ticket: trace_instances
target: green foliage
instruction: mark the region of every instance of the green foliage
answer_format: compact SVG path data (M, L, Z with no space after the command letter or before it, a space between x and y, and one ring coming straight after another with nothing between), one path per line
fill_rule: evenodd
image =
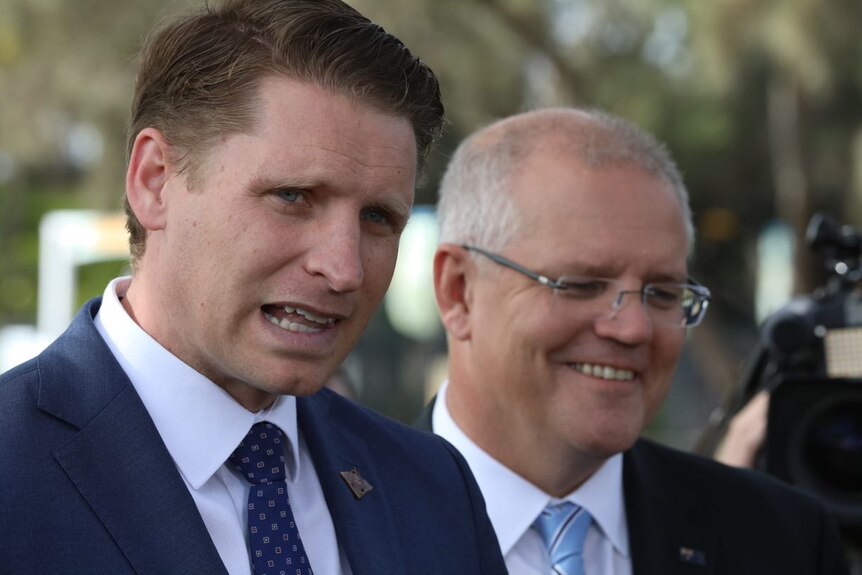
M40 220L45 213L59 209L84 209L88 207L80 194L70 188L34 186L25 190L21 187L6 186L0 188L0 204L2 211L0 218L0 239L3 249L0 253L0 326L12 323L23 323L34 324L36 316L36 300L38 281L38 261L39 251L38 234Z
M75 303L74 309L78 309L91 298L102 295L108 282L113 278L125 275L130 275L129 263L127 259L98 262L77 267Z

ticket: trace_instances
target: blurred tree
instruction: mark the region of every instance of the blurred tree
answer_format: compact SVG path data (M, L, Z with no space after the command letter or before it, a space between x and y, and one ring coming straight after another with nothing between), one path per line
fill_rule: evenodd
M121 205L124 177L125 125L134 76L134 55L150 25L168 10L168 1L138 0L118 3L105 0L82 0L70 3L60 0L1 0L0 5L0 135L0 243L4 248L0 254L0 325L13 322L34 323L36 294L37 224L44 213L52 209L67 208L116 209ZM191 2L172 2L169 10L181 9Z
M821 3L811 0L761 2L738 0L725 3L699 3L695 12L703 32L699 48L707 65L704 76L717 92L752 97L739 103L742 116L736 126L755 129L765 137L758 143L764 163L751 165L770 178L765 189L772 189L771 204L748 229L759 230L767 217L776 217L791 224L800 240L813 211L829 210L848 223L860 224L858 209L853 210L862 189L853 186L853 144L858 138L862 121L862 70L858 65L862 44L857 32L862 9L858 2ZM820 283L819 263L813 261L806 249L800 249L797 258L796 292L808 292ZM748 86L748 93L738 90Z

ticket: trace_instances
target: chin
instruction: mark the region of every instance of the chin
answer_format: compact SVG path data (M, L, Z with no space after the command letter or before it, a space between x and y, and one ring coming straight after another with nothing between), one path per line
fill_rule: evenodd
M631 448L639 437L639 430L629 429L631 430L616 428L614 429L606 429L604 432L593 435L581 444L584 451L595 457L606 459L614 455L625 451Z
M266 383L260 386L261 389L276 395L288 395L300 397L304 397L312 395L324 387L326 380L317 378L293 377L287 380L279 380Z
M285 394L300 397L307 397L313 395L319 391L325 386L325 382L316 383L300 384L293 387L293 389Z
M270 393L281 395L307 396L312 395L321 389L336 370L338 364L326 359L317 358L297 360L297 358L278 358L265 364L261 361L260 366L267 366L263 369L255 369L254 373L250 373L252 385Z

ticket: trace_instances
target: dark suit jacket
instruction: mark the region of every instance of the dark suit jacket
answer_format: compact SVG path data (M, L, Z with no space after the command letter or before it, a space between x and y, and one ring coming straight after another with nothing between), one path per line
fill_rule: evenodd
M675 450L641 439L623 457L623 485L633 570L633 575L846 575L848 571L843 548L834 521L813 498L762 473L731 468L705 458ZM415 427L432 432L431 415L433 403L423 411Z
M77 316L67 331L38 357L0 376L0 573L56 574L132 573L163 574L217 574L226 572L191 496L141 400L95 328L93 320L101 302L91 300ZM504 574L506 570L478 488L461 455L445 442L401 425L324 390L314 396L297 400L298 421L316 468L340 543L355 575ZM338 473L356 468L374 489L357 500Z

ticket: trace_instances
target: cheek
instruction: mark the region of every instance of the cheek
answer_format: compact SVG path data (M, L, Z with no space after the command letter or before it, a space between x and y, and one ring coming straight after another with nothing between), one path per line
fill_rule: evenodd
M501 310L491 316L491 329L486 331L489 342L493 342L489 347L490 362L498 365L499 379L512 381L512 394L520 398L525 404L541 403L550 395L555 394L556 384L555 369L549 361L550 352L561 342L560 330L551 325L548 318L534 313L506 313Z
M659 368L672 373L680 356L685 343L686 333L684 329L676 329L672 331L668 330L664 333L657 334L653 348L654 356L659 364Z
M672 333L657 339L653 347L653 360L651 388L647 391L651 397L651 402L659 405L668 394L675 369L685 341L685 331L680 329L678 333ZM657 409L657 405L653 405L653 409Z
M362 260L363 264L364 286L369 295L382 298L390 284L395 268L398 252L398 245L397 241L373 241L364 246Z

